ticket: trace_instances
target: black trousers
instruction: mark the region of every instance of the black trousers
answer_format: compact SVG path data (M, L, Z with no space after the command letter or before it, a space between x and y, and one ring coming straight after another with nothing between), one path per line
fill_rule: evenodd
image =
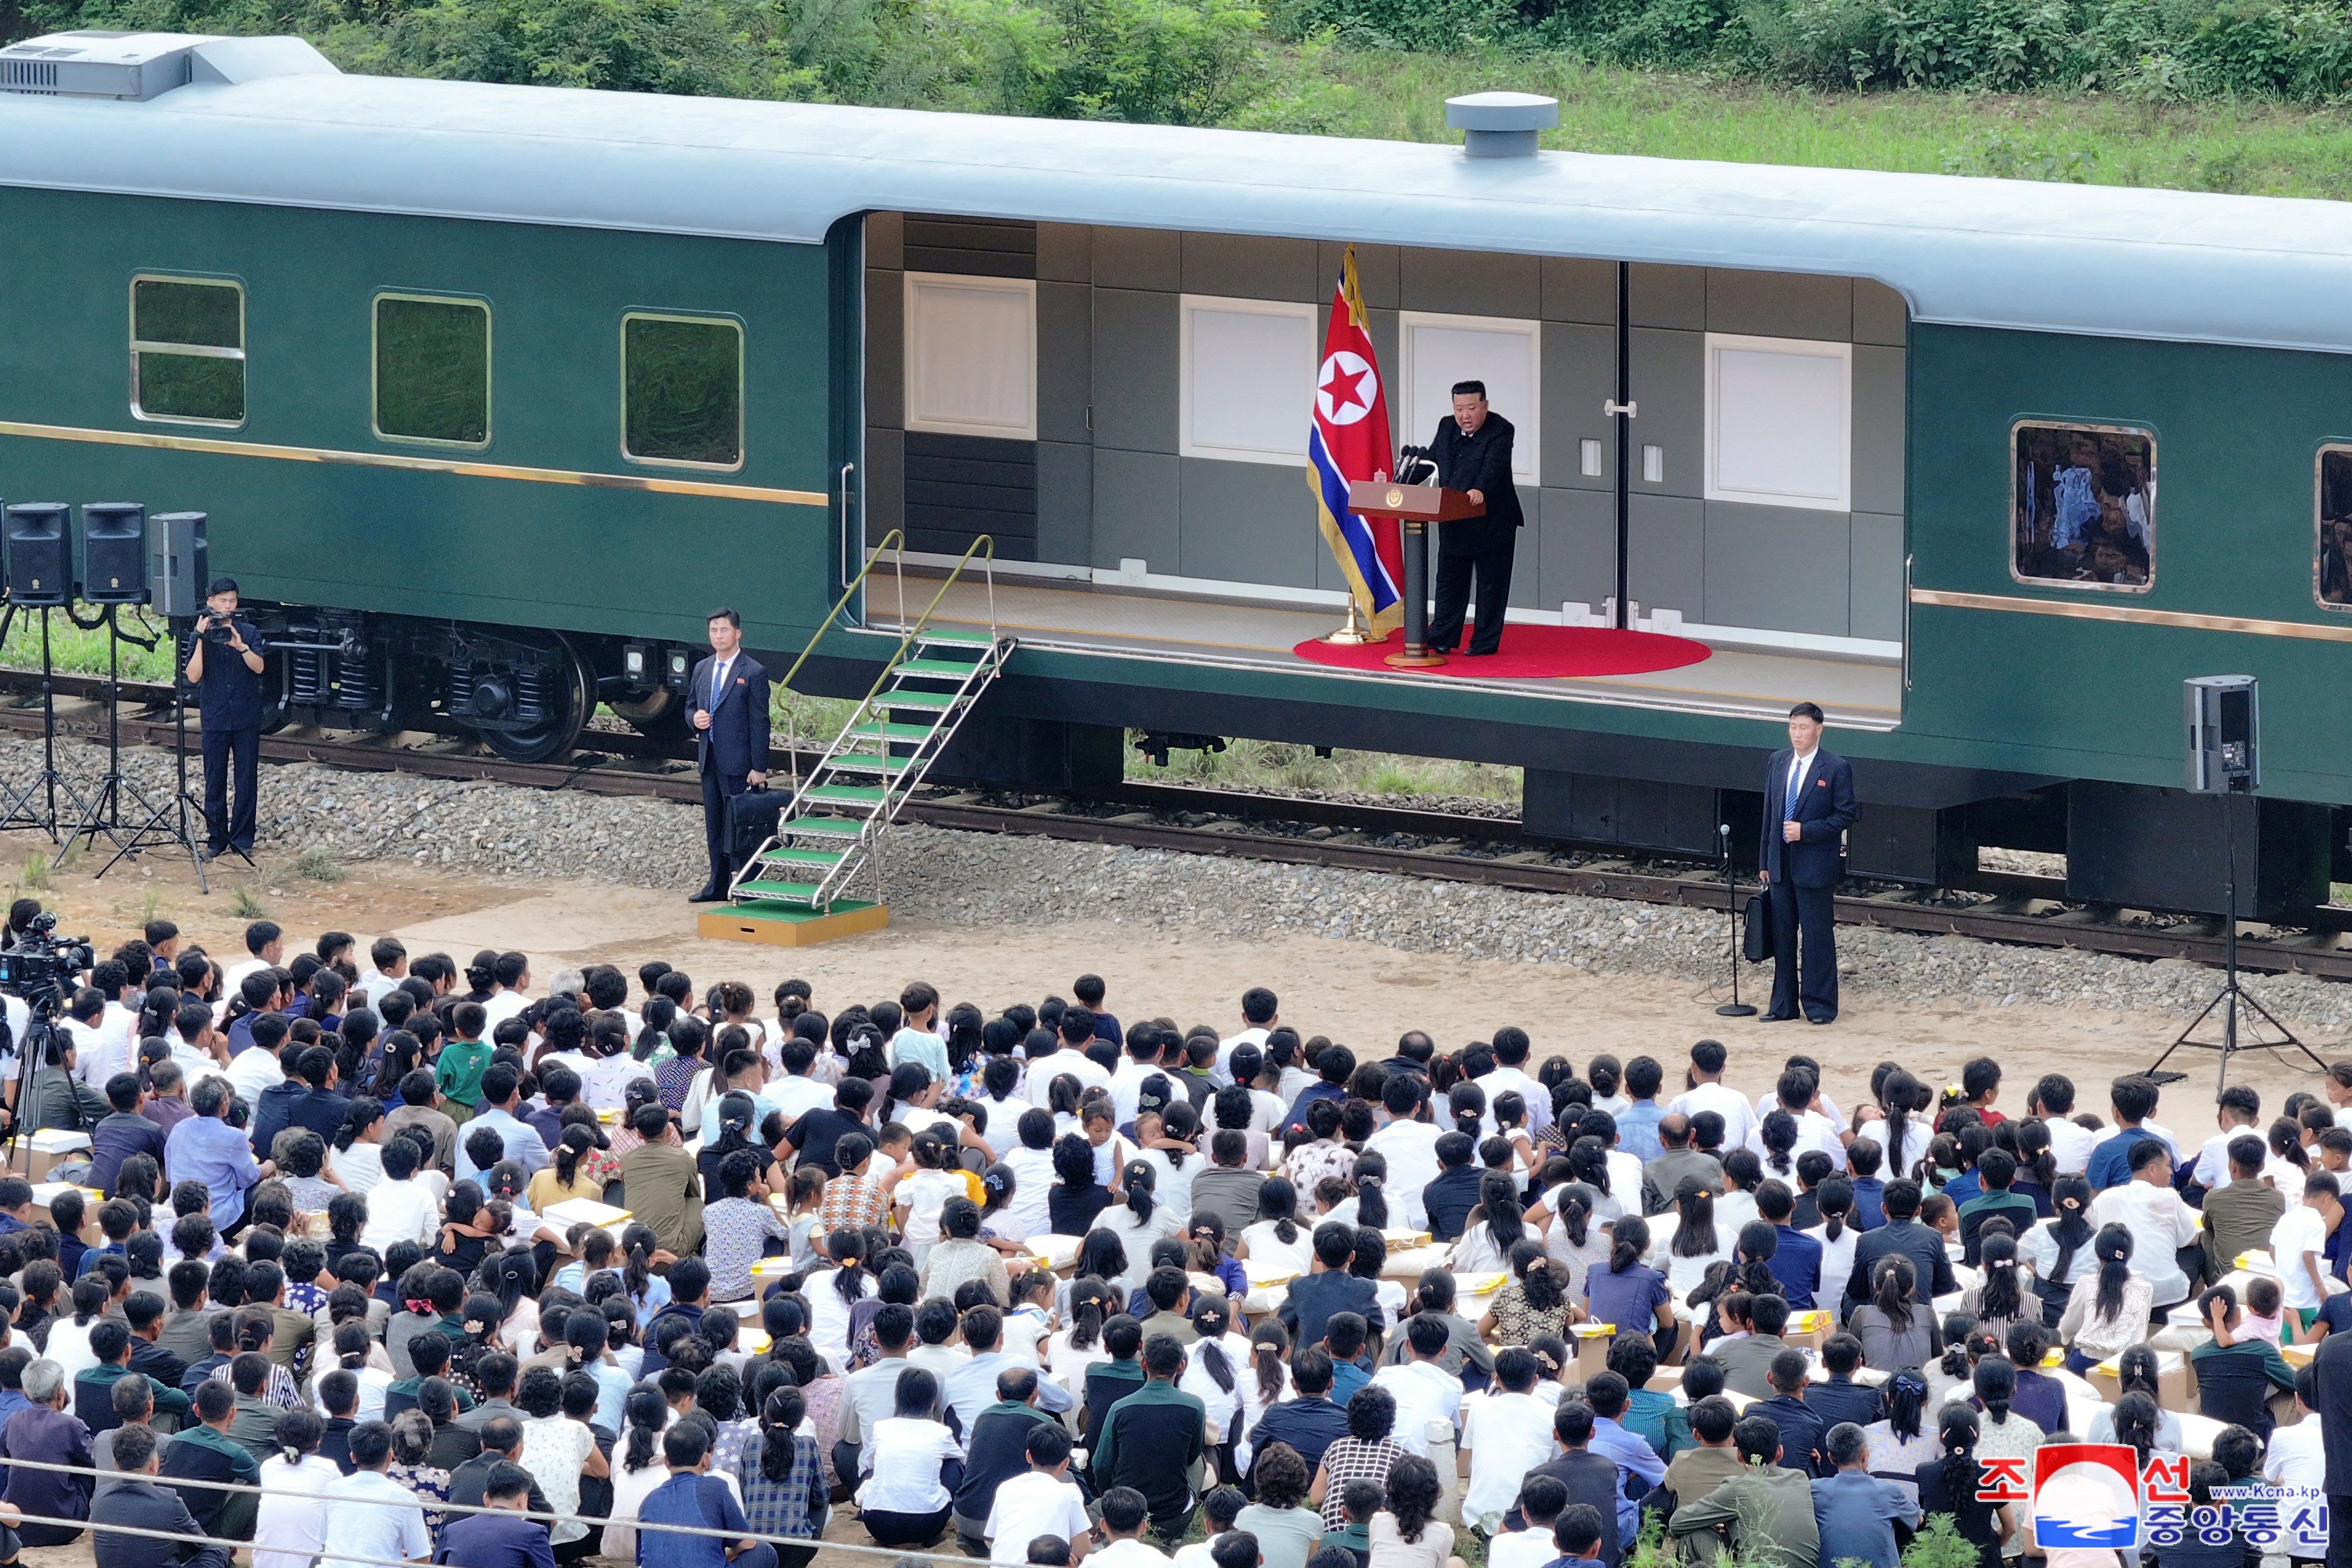
M2329 1531L2326 1559L2327 1568L2352 1568L2352 1495L2332 1494L2327 1495Z
M250 853L255 839L259 728L217 729L206 724L202 731L201 741L205 791L204 807L209 848L216 853L231 848ZM231 812L229 769L234 761L236 799Z
M708 767L701 773L702 796L706 823L706 836L711 886L723 891L732 878L734 868L727 847L727 801L746 792L749 776L742 774L724 774Z
M1504 625L1515 553L1515 543L1475 554L1439 553L1434 588L1435 610L1428 630L1429 646L1441 652L1453 652L1461 637L1475 571L1476 589L1474 631L1468 652L1490 655L1497 650Z
M1777 1017L1834 1017L1838 1010L1838 983L1834 935L1833 887L1806 888L1776 879L1769 885L1769 904L1772 923L1776 956L1773 991L1769 1013Z

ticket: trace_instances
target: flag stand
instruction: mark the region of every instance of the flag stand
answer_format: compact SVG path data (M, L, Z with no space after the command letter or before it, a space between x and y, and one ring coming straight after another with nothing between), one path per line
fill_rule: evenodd
M1342 626L1318 639L1325 644L1349 647L1375 645L1385 641L1385 637L1372 634L1363 624L1354 595L1350 594L1348 598L1347 619Z

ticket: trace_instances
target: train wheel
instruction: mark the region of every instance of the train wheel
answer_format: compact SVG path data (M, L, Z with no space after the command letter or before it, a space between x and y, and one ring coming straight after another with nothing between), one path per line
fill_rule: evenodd
M576 648L560 637L553 637L550 652L556 654L552 715L541 723L526 730L480 730L476 732L486 746L503 758L520 763L539 763L570 752L576 743L594 707L594 680Z
M685 696L662 688L635 701L614 700L607 703L612 712L648 739L667 745L682 747L691 739L688 702Z

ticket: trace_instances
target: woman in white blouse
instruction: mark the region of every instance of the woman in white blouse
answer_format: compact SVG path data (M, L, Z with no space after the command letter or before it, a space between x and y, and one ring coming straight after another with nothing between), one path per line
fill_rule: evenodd
M1737 1237L1717 1220L1714 1192L1696 1178L1685 1178L1675 1196L1675 1208L1652 1219L1652 1244L1643 1262L1664 1273L1675 1302L1683 1301L1702 1281L1709 1265L1731 1258ZM1832 1277L1825 1266L1822 1276L1825 1283Z
M946 1461L961 1458L963 1449L951 1431L936 1417L940 1387L933 1374L919 1367L898 1374L893 1415L876 1424L871 1439L873 1469L856 1494L862 1521L875 1542L885 1547L929 1548L947 1528L953 1497L941 1474Z
M363 1195L382 1179L382 1146L384 1134L384 1113L380 1101L363 1097L351 1101L343 1122L327 1152L327 1168L349 1193Z

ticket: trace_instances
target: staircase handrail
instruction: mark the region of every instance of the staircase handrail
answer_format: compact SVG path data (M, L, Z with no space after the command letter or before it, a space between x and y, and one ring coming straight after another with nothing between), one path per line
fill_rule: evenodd
M928 627L938 606L971 562L975 552L984 551L982 560L988 588L990 640L992 645L999 639L992 592L992 571L995 542L992 534L977 534L940 584L929 603L912 625L906 624L902 609L900 620L904 631L898 646L886 659L881 670L861 703L861 708L871 704L922 632Z
M904 618L903 557L906 540L902 529L892 528L872 548L862 565L819 623L796 659L776 685L787 695L793 692L793 680L887 550L892 552L898 589L901 622ZM789 707L787 712L787 746L788 766L795 795L800 788L796 720Z

